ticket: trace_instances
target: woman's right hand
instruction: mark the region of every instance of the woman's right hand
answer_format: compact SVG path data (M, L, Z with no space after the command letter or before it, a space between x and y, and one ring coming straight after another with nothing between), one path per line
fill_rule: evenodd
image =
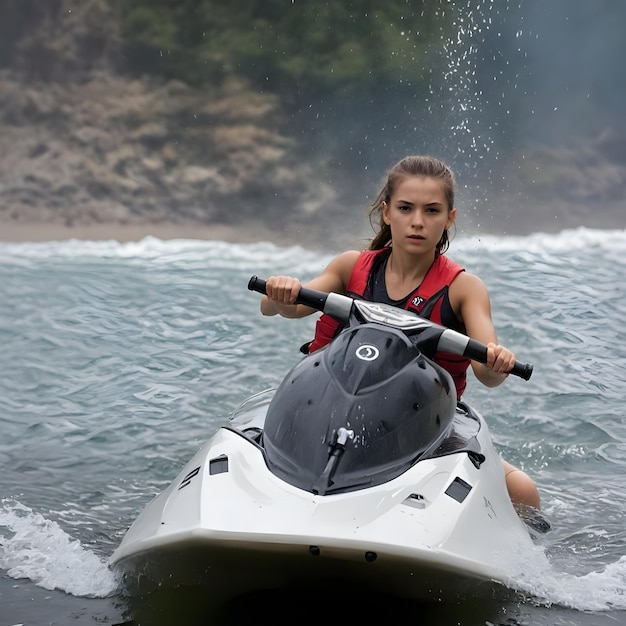
M266 292L268 299L277 304L293 305L302 287L301 282L296 278L285 276L270 276L266 281Z
M299 279L288 276L270 276L266 281L266 296L261 297L261 311L263 315L272 316L279 314L284 317L293 318L298 318L317 313L316 309L302 305L294 304L303 286ZM341 254L328 264L322 273L305 284L307 288L325 292L345 293L354 265L360 253L354 249Z
M270 276L266 281L266 295L261 298L260 310L263 315L272 316L279 314L284 317L292 318L296 317L300 317L314 311L305 307L298 307L295 303L297 297L302 287L301 282L296 278L285 276Z

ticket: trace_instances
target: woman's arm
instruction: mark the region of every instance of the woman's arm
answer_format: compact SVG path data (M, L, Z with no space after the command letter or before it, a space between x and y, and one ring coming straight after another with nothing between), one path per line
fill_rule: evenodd
M267 279L266 284L267 295L262 297L260 307L262 314L268 316L279 315L289 318L299 318L315 313L315 309L294 303L303 285L297 278L286 276L272 276ZM341 254L330 262L321 274L305 284L306 287L326 292L334 292L344 294L356 260L360 253L354 249Z
M463 271L453 282L450 287L450 297L452 306L464 324L468 336L487 345L487 364L481 364L472 360L472 368L477 378L488 387L494 387L500 385L507 377L509 372L515 364L515 356L510 350L498 344L495 328L492 320L490 299L488 291L483 282L476 276Z

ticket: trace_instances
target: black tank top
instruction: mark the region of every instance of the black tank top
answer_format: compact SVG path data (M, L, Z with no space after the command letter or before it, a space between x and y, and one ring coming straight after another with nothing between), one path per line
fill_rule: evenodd
M376 260L372 268L368 282L368 288L365 295L367 300L389 304L404 309L414 290L401 299L397 300L391 299L387 292L385 281L385 273L387 264L389 257L389 253ZM443 325L454 330L464 332L464 325L459 321L450 303L447 288L443 296L441 307L441 317Z

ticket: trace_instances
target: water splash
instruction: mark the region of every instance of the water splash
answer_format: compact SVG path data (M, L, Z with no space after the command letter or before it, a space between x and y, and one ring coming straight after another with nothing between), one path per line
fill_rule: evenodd
M28 578L41 587L51 590L57 589L76 596L91 597L105 597L113 593L117 586L116 578L101 558L81 545L79 541L71 538L54 522L47 519L18 502L10 499L2 499L0 503L0 568L6 570L10 576L17 579Z
M626 556L622 556L618 561L607 565L602 571L595 571L579 576L558 571L554 567L533 568L532 562L526 562L524 574L515 580L514 587L531 595L529 599L537 604L549 606L558 605L580 611L607 612L626 610Z
M508 12L508 0L497 4L492 0L469 0L465 2L444 2L440 12L441 18L447 17L451 27L444 30L440 44L444 60L443 79L434 81L435 87L430 87L433 100L441 109L447 130L444 134L449 159L454 168L468 172L476 170L492 150L495 142L492 133L494 129L493 124L483 125L483 117L487 95L480 84L477 70L484 62L486 36L500 19L499 14ZM493 75L494 84L501 77Z
M443 50L446 58L447 66L443 76L443 89L448 90L448 97L442 99L447 108L452 142L456 143L456 148L467 163L470 149L479 160L485 155L480 152L488 152L494 141L487 135L477 133L475 126L480 106L480 94L476 81L476 56L478 48L474 42L491 24L490 14L493 9L493 1L479 2L473 10L470 6L464 7L458 4L450 4L450 10L454 12L452 23L454 34L443 41Z

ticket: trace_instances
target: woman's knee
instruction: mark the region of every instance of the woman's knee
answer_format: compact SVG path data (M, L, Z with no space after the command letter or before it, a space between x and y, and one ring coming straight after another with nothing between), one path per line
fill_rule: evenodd
M525 505L540 509L540 497L536 486L534 482L526 473L503 460L507 488L511 499L514 504Z

